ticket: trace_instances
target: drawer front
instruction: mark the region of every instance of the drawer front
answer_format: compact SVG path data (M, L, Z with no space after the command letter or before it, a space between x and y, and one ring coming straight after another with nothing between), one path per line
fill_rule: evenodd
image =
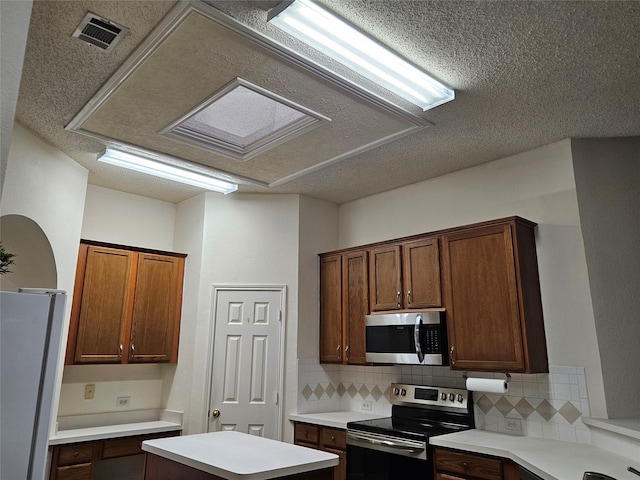
M93 455L94 445L93 441L88 443L86 443L71 445L67 445L59 447L58 465L61 466L73 465L83 463L88 463L92 461Z
M449 472L489 480L502 480L502 463L500 459L485 457L454 451L435 449L435 462L436 470Z
M343 450L346 449L346 431L338 429L331 428L327 428L323 427L320 434L320 441L322 448L327 447L341 449Z
M57 469L56 476L56 480L91 480L92 476L92 471L90 462L85 464L75 465L71 466L59 467Z
M294 438L296 443L299 441L304 443L318 445L319 437L319 427L315 425L306 424L302 423L296 423L294 431Z
M176 436L180 433L175 431L173 432L166 432L125 437L104 440L103 445L102 458L107 459L133 455L144 453L141 447L142 442L146 440Z
M107 459L138 454L143 453L141 446L142 441L147 439L146 437L138 436L128 437L105 440L103 443L103 453L102 458Z

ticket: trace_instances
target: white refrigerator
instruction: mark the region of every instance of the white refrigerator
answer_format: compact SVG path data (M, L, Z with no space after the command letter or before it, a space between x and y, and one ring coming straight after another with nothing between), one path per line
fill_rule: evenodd
M43 480L46 474L48 442L53 413L52 407L58 360L60 351L66 296L64 292L54 290L24 289L19 292L0 292L0 446L0 480Z

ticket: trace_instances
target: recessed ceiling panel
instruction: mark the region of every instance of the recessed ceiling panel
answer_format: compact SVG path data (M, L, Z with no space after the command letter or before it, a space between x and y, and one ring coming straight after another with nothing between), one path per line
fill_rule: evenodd
M316 112L311 111L247 81L238 78L213 95L210 99L161 132L165 136L218 153L230 158L244 161L266 151L311 129L330 119Z
M149 150L214 168L247 182L265 186L276 186L425 128L428 122L313 65L265 37L205 4L180 2L71 122L66 127L107 141Z

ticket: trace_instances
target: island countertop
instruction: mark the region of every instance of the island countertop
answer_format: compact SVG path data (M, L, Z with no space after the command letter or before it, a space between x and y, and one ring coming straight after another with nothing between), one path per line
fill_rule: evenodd
M339 459L337 455L291 444L233 431L216 432L144 441L141 446L144 451L189 467L230 480L264 480L329 468L338 465Z

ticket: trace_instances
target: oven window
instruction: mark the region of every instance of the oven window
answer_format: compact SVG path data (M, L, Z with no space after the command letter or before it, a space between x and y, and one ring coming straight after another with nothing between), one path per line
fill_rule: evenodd
M347 445L347 480L388 480L402 478L412 478L422 480L433 480L433 469L431 461L424 460L406 457L355 446L351 445Z

